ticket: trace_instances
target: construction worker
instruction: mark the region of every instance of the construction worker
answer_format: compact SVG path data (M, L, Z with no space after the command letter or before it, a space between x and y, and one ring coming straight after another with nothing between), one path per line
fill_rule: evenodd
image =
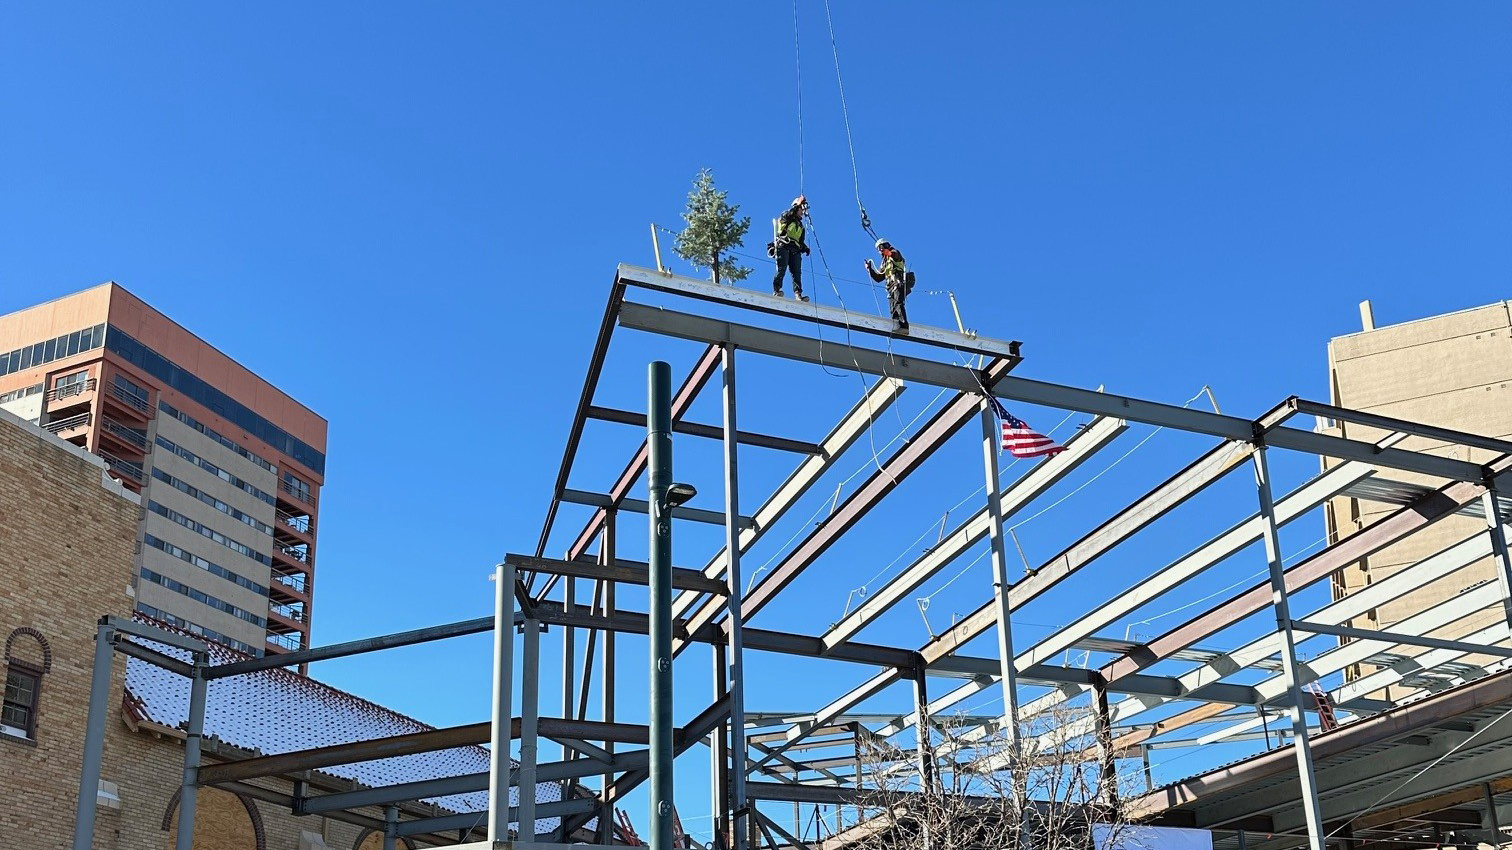
M872 260L865 260L865 267L872 280L876 282L886 281L891 317L897 324L899 331L908 331L908 325L905 306L905 300L913 286L913 275L906 270L904 256L885 239L878 239L875 245L882 258L882 264L880 269L874 267Z
M774 294L780 297L784 296L783 287L784 272L790 269L795 297L800 301L808 301L802 290L802 256L810 254L810 248L806 245L804 219L808 213L808 203L805 196L799 195L788 209L776 220L774 240L769 247L769 253L776 259L776 274L773 281Z

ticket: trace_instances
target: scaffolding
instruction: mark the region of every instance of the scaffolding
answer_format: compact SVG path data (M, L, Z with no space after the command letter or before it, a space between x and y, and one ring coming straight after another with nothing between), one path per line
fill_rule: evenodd
M370 759L488 742L494 755L491 772L319 795L304 784L274 801L298 813L343 817L383 831L386 848L405 835L466 846L553 850L590 835L612 844L616 807L650 776L655 729L616 720L615 670L641 669L642 657L620 658L615 636L649 634L651 618L618 602L616 589L650 583L649 565L618 555L622 514L653 515L661 509L643 487L652 453L644 440L612 483L598 492L570 488L590 420L645 427L649 414L595 403L612 339L619 328L704 346L669 402L672 432L720 442L724 508L670 506L669 520L720 527L724 540L701 569L672 569L673 654L685 667L688 648L708 646L715 673L710 701L672 732L673 752L709 746L714 833L729 848L812 846L773 817L773 804L851 806L868 792L861 746L900 737L969 696L1000 691L1002 711L960 717L972 727L1006 733L1006 749L1016 749L1022 719L1085 697L1087 731L1111 740L1110 758L1147 758L1165 735L1214 718L1235 720L1218 739L1286 741L1293 751L1300 828L1269 820L1274 846L1324 850L1325 823L1360 814L1320 798L1307 713L1322 678L1368 662L1379 668L1323 694L1330 708L1364 719L1397 708L1374 697L1384 686L1437 670L1451 685L1500 671L1511 657L1512 575L1503 522L1512 443L1293 398L1252 419L1018 377L1020 343L918 325L901 334L885 319L622 264L616 271L535 550L506 556L495 572L495 616L213 666L199 641L111 617L100 623L74 847L90 848L111 665L116 651L179 673L191 681L178 850L189 850L198 787L258 789L253 780ZM490 722L323 748L224 761L200 761L206 684L210 680L485 632L495 639ZM747 626L950 439L978 424L985 495L970 517L940 534L936 543L818 635ZM1005 520L1030 509L1133 423L1215 438L1218 443L1022 577L1009 567ZM1189 553L1142 575L1129 589L1024 648L1015 640L1015 613L1242 467L1253 475L1254 511ZM873 376L863 396L823 437L753 433L738 426L737 360L774 358ZM940 388L945 401L858 485L757 579L744 574L741 558L832 471L910 384ZM859 641L862 631L984 540L994 576L980 606L915 648ZM1308 614L1293 611L1294 595L1358 560L1454 514L1484 517L1484 531ZM749 652L787 654L871 673L839 698L793 712L749 711L744 658ZM1256 543L1263 545L1265 580L1213 600L1184 623L1148 640L1115 639L1102 634L1148 603ZM994 397L1091 415L1064 450L1002 486ZM1290 564L1284 555L1280 527L1338 496L1401 504L1397 512ZM1370 608L1487 557L1496 559L1498 580L1428 608L1387 632L1349 626ZM798 459L791 473L751 512L740 504L742 446L783 452ZM483 825L475 814L428 818L408 805L429 797L488 789L491 801L507 801L510 787L520 788L518 809L492 804ZM1272 449L1316 455L1322 471L1295 490L1276 492L1269 459ZM542 632L561 644L561 717L542 717ZM1240 646L1216 650L1199 646L1235 622L1270 611L1275 627ZM1374 442L1289 425L1298 415L1324 417L1381 431ZM862 713L861 704L899 683L911 690L914 710L899 715ZM550 554L563 504L593 509L558 557ZM1501 613L1491 626L1454 641L1429 634L1487 609ZM538 804L535 787L548 781L596 784L596 793ZM694 423L688 414L717 374L722 423ZM1338 637L1339 646L1301 665L1296 644L1312 634ZM845 342L767 327L773 322L845 330ZM968 643L991 632L997 642L991 656L967 655ZM1085 667L1054 663L1070 649L1102 659ZM561 818L551 834L521 834L517 825ZM561 744L562 760L540 761L541 738ZM1194 706L1153 723L1135 719L1177 705ZM155 641L191 653L187 662L142 644ZM1405 449L1412 437L1465 451ZM707 308L690 313L646 302L657 299ZM1427 650L1403 666L1389 649ZM959 683L946 694L930 694L935 678ZM828 748L853 747L853 754L837 758L814 755ZM1270 711L1287 715L1285 730L1270 729ZM1259 722L1231 717L1235 708L1255 713ZM357 811L382 808L383 821ZM518 767L507 757L519 740Z

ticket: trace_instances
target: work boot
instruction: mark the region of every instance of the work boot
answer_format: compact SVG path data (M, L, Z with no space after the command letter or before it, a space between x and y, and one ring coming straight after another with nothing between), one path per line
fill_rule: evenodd
M806 303L809 301L809 298L800 290L795 289L795 297L798 301Z
M774 288L774 296L780 298L785 298L785 291L781 288Z

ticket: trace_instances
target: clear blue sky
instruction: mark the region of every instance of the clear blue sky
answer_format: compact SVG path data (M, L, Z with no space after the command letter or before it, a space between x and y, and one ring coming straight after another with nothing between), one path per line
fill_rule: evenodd
M271 6L7 4L0 15L0 312L115 279L331 420L315 634L320 643L481 614L489 607L486 573L503 552L532 550L614 263L651 263L647 223L675 225L689 181L705 165L755 223L749 246L799 188L793 14L788 4L457 4ZM1383 325L1504 299L1512 257L1512 9L1501 3L1160 4L837 3L834 12L864 196L877 228L904 249L926 288L954 289L972 327L1025 342L1024 375L1180 403L1209 383L1226 411L1255 416L1288 394L1326 399L1326 340L1359 329L1357 302L1370 298ZM818 232L836 274L857 279L870 247L857 219L822 4L800 0L806 181ZM756 624L817 633L836 616L847 591L888 560L980 480L969 438L897 508L907 533L880 526L805 582L805 602ZM316 670L334 682L439 724L483 716L486 640ZM858 396L860 383L766 368L747 383L768 401L746 424L815 438ZM1205 444L1160 438L1129 459L1146 477L1104 497L1081 496L1022 531L1029 559L1051 554L1126 497L1180 467ZM627 348L604 398L638 406L645 359L657 353L685 365L689 348ZM813 708L849 685L811 676L753 701L753 709ZM579 485L606 487L634 435L605 427ZM870 309L871 289L810 274L817 299ZM915 647L926 635L914 611L904 611L868 639ZM915 323L951 325L945 300L920 294L910 309ZM1077 609L1064 598L1025 618L1061 623ZM701 708L707 684L680 687L681 718ZM901 414L911 418L930 396L916 387ZM622 676L629 694L644 687L636 668ZM1060 414L1021 410L1047 429ZM1322 532L1316 521L1295 536L1301 546Z

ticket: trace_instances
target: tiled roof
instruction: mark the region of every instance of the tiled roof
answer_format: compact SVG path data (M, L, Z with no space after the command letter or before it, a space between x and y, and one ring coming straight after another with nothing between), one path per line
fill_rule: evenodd
M279 668L209 681L204 733L238 748L273 754L432 730L436 728L321 682ZM489 750L479 745L323 768L322 772L373 787L488 771L490 762ZM189 683L185 678L144 661L127 658L126 688L146 720L169 728L183 728L188 717ZM425 800L457 813L479 812L480 825L488 806L486 790ZM212 664L232 663L250 656L208 640ZM562 788L555 782L537 785L537 803L560 801ZM142 641L163 653L188 661L188 652L170 646ZM559 818L537 819L536 834L547 833L557 828ZM137 620L170 631L183 632L138 614ZM518 805L518 788L510 788L510 805Z

